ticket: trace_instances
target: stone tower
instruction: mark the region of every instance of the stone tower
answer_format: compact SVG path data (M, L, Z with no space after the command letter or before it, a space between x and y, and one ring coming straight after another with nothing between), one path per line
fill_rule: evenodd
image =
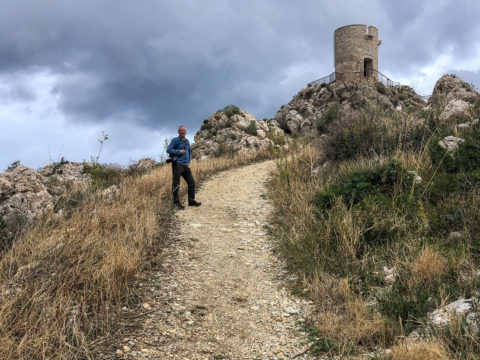
M340 27L334 31L334 56L336 80L356 81L364 79L378 80L378 47L381 42L378 38L378 31L376 27L357 24Z

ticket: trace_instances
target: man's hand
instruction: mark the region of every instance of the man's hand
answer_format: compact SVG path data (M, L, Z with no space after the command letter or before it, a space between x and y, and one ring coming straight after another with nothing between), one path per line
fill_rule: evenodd
M180 154L184 154L186 150L182 149L181 151L180 149Z

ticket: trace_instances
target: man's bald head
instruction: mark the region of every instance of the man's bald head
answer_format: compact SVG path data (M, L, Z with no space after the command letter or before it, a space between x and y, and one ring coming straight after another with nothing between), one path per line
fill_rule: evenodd
M178 133L180 138L183 140L185 139L187 131L185 127L186 126L180 125L178 128Z

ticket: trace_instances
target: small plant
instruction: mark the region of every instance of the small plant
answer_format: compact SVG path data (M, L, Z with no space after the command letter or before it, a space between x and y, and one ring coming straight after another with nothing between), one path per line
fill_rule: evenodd
M305 91L304 91L302 95L303 95L303 98L307 100L311 98L314 92L313 88L311 87L309 88Z
M340 114L340 104L336 103L332 103L327 106L325 113L321 117L317 118L317 121L316 125L317 129L320 133L322 133L326 132L329 125L336 120L337 120Z
M111 165L104 165L97 163L93 163L93 165L84 164L82 173L90 175L91 179L92 187L95 189L102 188L106 188L120 183L124 176L123 170L119 166Z
M201 127L200 129L201 131L205 130L209 130L213 127L212 126L208 121L209 120L206 120L207 122L204 121L204 122Z
M285 137L283 134L276 134L273 128L270 128L268 133L267 134L267 138L271 140L272 140L273 144L276 145L282 146L286 144Z
M257 136L257 130L256 121L252 120L248 126L247 126L246 130L247 134L254 135L252 136Z
M223 143L220 143L215 153L216 158L217 157L226 156L233 156L236 152L233 146L229 146Z
M104 142L108 140L109 138L108 134L105 134L102 130L102 137L99 139L97 139L100 145L98 155L94 158L92 155L91 159L94 164L98 164L98 161L102 151Z
M6 172L14 170L16 168L20 165L20 160L18 160L13 162L7 167L6 171L8 171Z
M223 112L224 112L226 116L230 118L232 116L236 114L240 114L240 108L234 105L228 105L223 108Z
M378 81L378 82L375 83L375 85L377 92L383 95L385 95L387 91L387 90L384 84Z

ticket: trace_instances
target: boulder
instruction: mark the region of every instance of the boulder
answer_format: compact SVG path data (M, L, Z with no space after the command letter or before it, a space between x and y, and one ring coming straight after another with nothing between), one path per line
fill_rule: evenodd
M430 104L443 111L447 105L453 100L462 100L471 104L476 102L480 97L480 95L467 83L457 76L446 74L441 77L435 84L432 95L429 101Z
M4 237L2 243L7 243L12 240L15 235L24 231L27 226L32 223L34 219L46 211L53 209L54 204L53 199L53 195L49 193L45 184L45 180L36 170L20 165L15 168L0 175L0 222L3 223L4 228L0 236Z
M465 299L461 297L453 302L438 309L431 313L427 317L429 325L438 326L445 326L449 324L452 317L464 316L472 312L473 308L473 299Z
M452 99L446 106L444 110L440 115L439 118L442 121L447 121L451 119L471 118L470 109L472 105L462 100Z
M452 136L448 136L438 142L438 145L447 150L447 152L453 153L454 152L458 149L460 143L462 143L466 141L464 139Z
M23 232L38 218L43 214L54 209L55 204L59 198L73 187L80 190L86 189L90 177L82 172L84 164L63 161L50 164L36 171L23 165L19 165L0 174L0 243L8 245L15 236Z
M229 117L221 110L214 113L205 121L202 127L194 136L195 143L192 147L193 156L203 159L213 156L217 156L225 154L241 153L253 153L259 150L264 149L275 144L269 137L276 136L283 136L283 132L274 121L266 120L257 121L252 114L244 110L239 110Z
M143 171L148 171L154 168L158 163L152 159L150 158L141 158L135 166L138 170Z

